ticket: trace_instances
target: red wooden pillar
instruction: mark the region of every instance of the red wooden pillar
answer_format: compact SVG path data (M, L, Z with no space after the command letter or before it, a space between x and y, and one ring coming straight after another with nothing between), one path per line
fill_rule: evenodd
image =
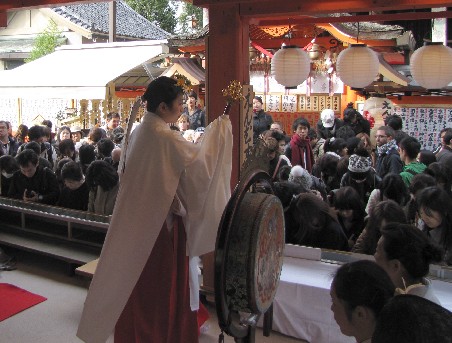
M7 12L5 11L0 11L0 28L6 28L7 26Z
M209 122L213 120L222 114L226 103L222 95L222 90L233 80L237 80L244 84L249 84L249 25L248 20L239 17L239 4L219 4L209 6L209 35L206 42L206 98L207 110ZM240 155L239 148L241 135L239 131L240 124L239 119L239 108L238 104L234 104L231 109L230 114L234 138L233 143L233 161L231 181L231 188L237 184L239 178L240 162Z

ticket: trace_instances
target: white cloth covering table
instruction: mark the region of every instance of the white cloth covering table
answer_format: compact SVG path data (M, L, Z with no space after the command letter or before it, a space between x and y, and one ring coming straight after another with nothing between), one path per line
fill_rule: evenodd
M273 330L277 331L289 336L300 338L313 343L350 343L355 342L354 338L344 336L335 321L331 309L331 298L329 292L330 286L333 276L339 265L316 260L311 260L289 257L285 256L280 281L273 304ZM436 295L440 301L442 306L452 311L452 283L439 280L431 280Z

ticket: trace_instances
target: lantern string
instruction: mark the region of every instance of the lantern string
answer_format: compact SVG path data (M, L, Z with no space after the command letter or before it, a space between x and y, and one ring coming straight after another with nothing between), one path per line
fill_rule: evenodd
M289 26L288 35L289 44L290 46L290 42L292 37L292 26L290 22L289 21ZM290 21L291 19L288 20Z
M359 43L359 39L360 27L360 22L358 22L357 25L357 32L356 43Z

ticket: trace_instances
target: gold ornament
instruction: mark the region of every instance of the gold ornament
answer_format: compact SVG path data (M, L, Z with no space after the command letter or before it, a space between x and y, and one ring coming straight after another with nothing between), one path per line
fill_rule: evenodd
M192 84L190 80L185 76L181 74L177 73L175 73L173 77L177 80L177 86L181 87L184 91L185 92L189 93L192 89Z
M225 97L228 104L233 103L231 102L239 101L244 98L243 93L242 95L243 90L242 86L240 82L236 80L234 80L226 87L228 88L223 89L222 92L223 96Z

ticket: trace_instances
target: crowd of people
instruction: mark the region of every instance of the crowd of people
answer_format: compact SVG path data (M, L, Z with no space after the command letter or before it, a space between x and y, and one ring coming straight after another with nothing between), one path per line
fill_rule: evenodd
M118 168L124 134L120 114L116 112L109 112L106 117L105 125L92 127L85 137L80 127L60 126L56 132L52 134L52 122L46 119L39 125L30 126L20 125L13 135L10 122L0 120L0 140L3 144L0 153L1 186L0 195L8 197L78 210L93 212L104 215L112 215L119 186ZM186 105L182 114L175 124L170 126L173 130L180 131L184 138L193 143L200 143L204 134L205 114L197 102L197 92L191 91L187 97Z
M403 131L403 120L397 115L386 116L384 125L374 129L376 146L372 146L370 136L371 124L350 105L344 111L343 120L335 117L334 110L324 109L314 130L305 118L297 118L292 125L292 135L285 134L281 123L268 121L267 127L256 132L268 149L272 152L268 171L274 182L275 193L281 200L285 211L286 243L349 251L371 255L375 254L382 228L391 223L410 224L440 247L443 252L440 262L448 265L452 264L452 205L451 198L452 166L452 128L442 129L439 138L441 143L437 151L422 150L420 142Z
M0 191L1 196L14 198L29 202L34 202L77 210L93 212L104 215L111 215L115 204L116 195L119 188L119 177L117 172L124 135L124 131L120 125L120 115L116 113L109 113L105 125L101 127L93 127L85 137L82 130L77 127L62 126L57 130L56 134L52 134L52 123L48 120L43 121L41 125L34 125L29 128L21 124L14 136L11 130L11 124L6 121L0 120L0 139L2 146L0 153L1 186Z
M332 311L343 334L355 337L358 342L443 342L452 328L452 314L442 307L427 278L430 264L452 265L452 203L451 199L452 165L452 128L443 128L438 136L440 143L436 151L422 150L420 142L403 131L403 119L396 115L385 116L384 125L374 128L376 146L372 146L370 134L373 125L349 104L343 114L343 119L337 118L331 109L323 110L314 130L306 119L298 118L293 122L291 135L286 134L281 123L270 120L265 128L255 132L271 153L268 174L272 176L275 195L279 197L284 207L287 243L329 249L350 251L374 256L375 262L366 260L344 264L337 272L331 285ZM409 316L401 328L395 323L395 313ZM421 307L427 312L421 319L416 318L415 310ZM414 331L410 324L419 323ZM394 295L406 294L403 298Z
M0 120L0 140L3 146L0 151L1 195L28 202L39 203L112 216L95 277L92 282L83 318L78 332L79 336L106 335L115 330L115 341L130 342L142 337L144 341L196 341L202 326L208 317L208 312L197 300L198 281L197 266L198 256L213 250L216 236L214 227L218 227L222 212L230 195L230 181L232 136L229 119L223 116L211 124L204 134L205 116L198 103L195 91L188 94L185 109L182 102L183 92L173 79L162 77L151 83L143 97L136 100L131 112L137 112L142 105L148 110L126 143L119 113L108 113L105 125L92 127L86 135L77 127L62 126L52 135L52 123L48 120L29 128L23 124L13 135L10 123ZM90 327L94 321L89 317L100 309L103 314L109 312L108 328ZM204 216L206 203L219 205L218 209ZM115 277L117 268L122 269L122 282L101 279ZM207 187L196 187L197 177L208 183ZM106 304L99 300L96 288L98 284ZM105 292L106 284L112 297L107 299ZM152 292L156 297L148 297L150 283ZM109 305L110 300L116 304L114 310ZM152 144L148 144L149 135L153 136ZM144 323L137 317L148 319ZM108 254L113 254L105 259L101 257ZM125 161L119 166L121 157ZM181 126L182 118L187 121ZM179 330L171 329L174 324ZM168 153L174 159L168 160ZM190 137L185 133L191 131Z
M338 270L332 285L333 313L343 333L356 337L359 342L365 341L379 330L378 318L387 306L401 301L393 301L394 294L411 294L439 304L426 277L429 263L452 264L452 128L441 129L437 151L422 150L419 141L404 132L402 119L396 115L386 116L384 125L375 129L375 147L371 142L371 123L349 104L340 120L331 109L323 110L314 129L305 118L296 118L288 135L282 125L264 112L262 98L253 99L254 121L254 142L261 141L268 149L269 174L273 181L274 190L284 206L287 243L375 255L376 263L365 261L345 265ZM108 215L112 215L119 188L118 168L125 131L120 125L120 114L110 113L104 126L92 128L85 138L81 129L61 126L53 138L50 120L28 128L24 124L12 135L10 123L0 120L0 142L1 196ZM156 117L164 118L166 127L179 132L189 142L200 143L204 140L205 113L196 105L197 93L190 93L183 114L181 91L165 79L159 79L173 96L167 103L164 93L154 100L149 93L147 106L152 130L162 124ZM186 216L185 211L192 210L177 193L168 198L170 209L175 217L162 226L186 225L177 218ZM185 146L185 153L178 152L188 166L192 163L190 152L207 155L206 144L185 144L171 135L171 146ZM165 159L157 149L146 147L151 155ZM187 291L188 271L184 269L184 287ZM158 224L153 231L168 233ZM173 238L154 236L156 242ZM167 133L159 132L164 146ZM135 311L132 305L128 304L124 311ZM156 257L143 256L143 263ZM156 179L147 185L156 187ZM140 165L139 153L134 159ZM127 331L128 323L119 331ZM161 181L170 177L162 174ZM158 270L152 270L149 275L154 275ZM130 182L136 177L130 173ZM137 145L134 154L141 150ZM183 244L187 238L180 236ZM122 306L116 314L121 314Z

